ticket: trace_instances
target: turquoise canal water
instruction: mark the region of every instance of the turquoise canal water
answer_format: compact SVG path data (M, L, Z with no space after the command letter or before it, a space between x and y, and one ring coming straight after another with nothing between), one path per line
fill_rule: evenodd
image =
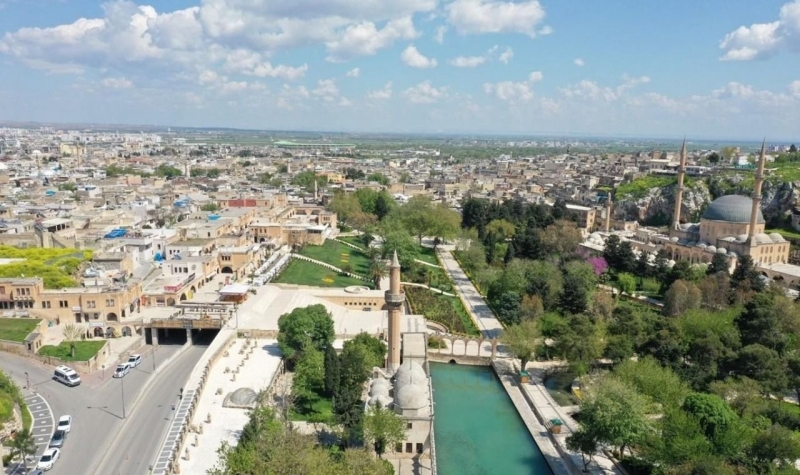
M552 475L551 471L538 447L528 431L503 387L492 369L488 367L435 363L430 363L435 403L435 437L437 466L439 475Z

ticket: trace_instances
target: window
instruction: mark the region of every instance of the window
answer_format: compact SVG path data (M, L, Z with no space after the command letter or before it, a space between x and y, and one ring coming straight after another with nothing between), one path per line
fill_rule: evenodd
M60 300L59 303L59 307L62 308L67 308L69 305L67 300Z
M231 256L229 255L222 255L221 258L224 261L229 261L231 260Z
M87 308L96 308L96 302L94 301L87 301Z
M410 429L408 430L412 429L413 424L410 422L408 423L407 424L407 429Z
M395 452L398 453L402 453L403 446L402 443L396 443L395 448Z
M115 306L115 300L113 299L106 299L106 305L107 307L111 307Z
M413 444L409 442L407 443L406 444L406 453L412 453L413 449Z
M6 292L5 293L5 288L4 286L0 286L0 294L5 294Z
M49 301L42 301L42 308L48 309L51 308L51 302Z
M416 451L418 454L422 454L423 452L423 443L417 443L416 446Z

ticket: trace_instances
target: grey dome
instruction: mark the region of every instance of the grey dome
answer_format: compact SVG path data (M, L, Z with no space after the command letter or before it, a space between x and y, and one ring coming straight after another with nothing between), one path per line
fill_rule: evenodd
M772 241L777 243L784 242L784 238L778 233L771 233L769 236Z
M224 398L223 407L244 408L254 408L256 405L258 400L258 396L256 392L249 388L240 388L230 393Z
M751 198L739 195L726 195L715 200L707 207L702 216L702 219L740 223L749 223L750 219L753 202ZM765 223L763 215L759 208L757 220L760 225Z
M413 381L414 384L427 384L427 375L422 367L418 363L411 361L404 361L399 367L395 375L397 383L401 381L408 382Z
M394 401L396 406L402 409L420 409L424 407L428 404L428 398L425 390L417 385L409 384L403 386L398 390Z
M371 397L382 396L388 397L389 395L389 390L388 386L378 385L376 385L371 388L369 392L369 396Z

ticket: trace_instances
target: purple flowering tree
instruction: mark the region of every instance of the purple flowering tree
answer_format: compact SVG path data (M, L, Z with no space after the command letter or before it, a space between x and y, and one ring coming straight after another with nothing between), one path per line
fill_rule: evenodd
M607 262L605 258L601 256L597 257L588 258L587 262L592 265L592 266L597 277L603 274L607 271L609 267Z

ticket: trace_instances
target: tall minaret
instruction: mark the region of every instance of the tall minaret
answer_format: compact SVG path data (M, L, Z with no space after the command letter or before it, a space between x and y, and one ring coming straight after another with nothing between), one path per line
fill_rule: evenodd
M388 308L388 347L387 370L392 374L400 365L401 333L401 317L403 313L403 303L405 299L405 295L401 288L400 266L396 252L395 250L390 267L390 289L385 292L385 301Z
M752 206L749 229L749 242L751 246L755 246L757 244L755 238L756 234L756 229L758 222L758 213L760 209L762 198L762 186L764 177L765 157L765 140L763 140L756 171L752 201Z
M684 138L680 154L680 160L678 170L678 178L676 191L675 206L673 220L673 229L678 231L679 227L682 203L682 196L684 189L684 179L686 164L686 140Z
M612 210L612 202L610 192L609 193L606 203L606 214L605 218L604 231L608 233L610 230L610 226Z
M315 204L318 200L318 185L317 180L315 175L314 182L314 198Z

